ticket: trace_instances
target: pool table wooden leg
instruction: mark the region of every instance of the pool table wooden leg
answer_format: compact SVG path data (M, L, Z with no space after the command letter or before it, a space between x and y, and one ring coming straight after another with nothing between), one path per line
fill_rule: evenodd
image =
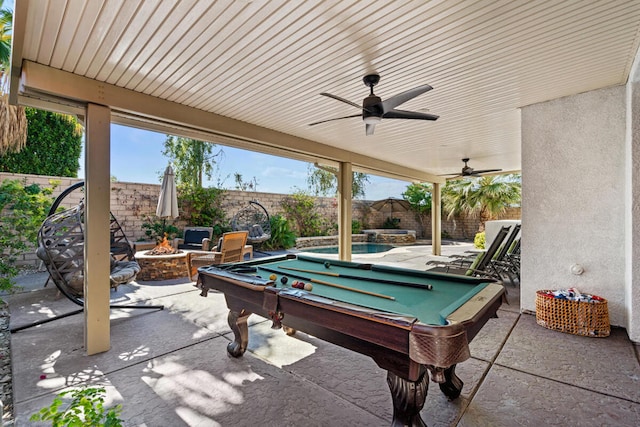
M425 369L417 381L412 381L404 379L388 371L387 382L391 391L394 409L392 427L410 426L413 427L427 427L419 414L424 405L428 390L429 375Z
M238 311L230 310L228 316L228 323L235 336L234 341L230 342L227 347L228 354L234 357L239 357L243 355L246 350L248 343L248 329L247 320L251 313L244 310Z
M439 384L441 391L451 400L458 398L461 393L464 383L455 373L456 364L450 367L444 370L444 375L445 381Z

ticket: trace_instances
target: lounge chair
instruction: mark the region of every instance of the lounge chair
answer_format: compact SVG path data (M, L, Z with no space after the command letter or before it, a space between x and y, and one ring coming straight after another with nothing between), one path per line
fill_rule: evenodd
M511 227L509 226L504 226L498 232L494 240L486 251L478 254L470 260L466 258L453 260L449 262L438 262L430 261L426 263L431 267L427 271L471 276L486 277L500 279L500 274L494 267L491 262L495 255L497 254Z
M189 251L188 256L189 274L190 280L194 281L197 277L197 269L204 266L221 264L239 262L244 260L245 248L248 236L248 231L237 231L224 233L219 241L215 251Z

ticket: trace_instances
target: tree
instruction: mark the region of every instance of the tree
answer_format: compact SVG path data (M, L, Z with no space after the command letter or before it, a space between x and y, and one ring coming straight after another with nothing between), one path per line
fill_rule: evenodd
M409 202L412 210L416 213L416 216L419 221L424 232L426 232L425 228L427 220L431 212L432 206L432 194L433 188L431 184L425 183L409 184L406 189L402 194L403 198Z
M327 196L330 195L332 196L336 194L338 185L337 180L338 169L330 167L314 167L309 164L309 174L307 178L308 187L316 196L321 195ZM355 172L353 173L352 194L352 198L360 198L365 196L365 187L369 180L369 176L363 173Z
M25 111L28 122L27 142L24 148L19 152L8 153L0 158L0 171L6 172L69 177L77 177L79 168L79 160L82 148L82 137L83 129L75 117L26 107Z
M9 152L18 152L25 146L27 138L27 121L24 107L9 105L8 100L8 90L10 63L10 57L12 26L12 11L3 8L4 1L0 0L0 112L0 155Z
M458 180L448 181L443 190L442 198L444 210L450 218L457 215L480 218L479 232L484 231L485 222L494 218L505 211L507 207L521 203L521 180L520 175L496 175L494 176L485 176L478 178L470 178Z
M236 190L243 191L257 191L258 181L255 176L247 182L244 181L243 176L239 172L235 172L234 174L235 186Z
M215 144L186 138L167 135L164 145L163 155L168 156L173 164L176 180L176 184L181 187L196 188L203 188L203 177L212 178L216 163L216 158L223 155L222 148L214 153Z

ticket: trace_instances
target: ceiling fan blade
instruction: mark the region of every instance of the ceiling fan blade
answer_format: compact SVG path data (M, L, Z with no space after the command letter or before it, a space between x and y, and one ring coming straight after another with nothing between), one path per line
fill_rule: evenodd
M355 103L335 95L322 92L324 93L320 93L320 95L332 98L334 99L350 105L362 110L364 108L360 105Z
M433 89L429 84L425 84L393 96L389 98L382 102L383 107L383 111L387 112L421 94Z
M369 136L374 134L375 124L366 124L366 135Z
M471 173L474 175L480 174L494 172L498 172L503 170L501 169L486 169L484 170L475 170Z
M396 119L407 119L430 120L438 120L439 116L431 114L411 111L399 110L395 109L391 109L383 114L383 118Z
M310 125L308 126L313 126L319 124L327 122L332 121L350 118L361 117L363 116L361 114L357 114L355 115L348 116L342 117L329 119L316 122L308 124Z

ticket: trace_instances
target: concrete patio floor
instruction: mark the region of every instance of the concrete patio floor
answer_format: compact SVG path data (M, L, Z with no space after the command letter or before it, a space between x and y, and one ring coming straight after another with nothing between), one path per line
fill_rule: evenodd
M238 360L227 356L226 345L233 337L226 320L228 311L222 294L211 292L205 299L187 278L166 281L142 282L122 286L111 295L117 303L165 304L165 310L112 309L111 351L86 357L83 347L83 316L75 315L12 334L12 347L15 426L27 426L29 415L50 404L55 394L68 387L102 384L107 390L107 404L122 404L126 426L390 426L392 406L385 373L370 359L299 332L293 338L270 328L271 322L255 315L250 318L249 351ZM457 372L465 384L460 399L448 401L433 382L422 415L429 426L640 426L640 377L639 348L631 343L624 329L614 328L608 338L586 338L548 330L536 325L535 316L520 313L519 288L507 286L509 304L501 306L498 319L491 319L471 344L472 358L458 366ZM12 328L78 308L58 294L53 284L45 287L46 272L19 277L24 290L8 298ZM354 260L424 269L432 247L427 245L398 248L383 254L354 255ZM463 244L442 246L445 254L462 252L472 246Z

